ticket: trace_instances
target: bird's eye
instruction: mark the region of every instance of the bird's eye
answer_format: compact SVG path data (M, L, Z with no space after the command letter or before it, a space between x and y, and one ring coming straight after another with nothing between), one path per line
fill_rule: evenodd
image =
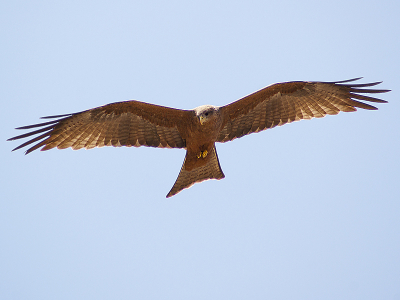
M207 112L206 111L205 116L208 116L209 113Z

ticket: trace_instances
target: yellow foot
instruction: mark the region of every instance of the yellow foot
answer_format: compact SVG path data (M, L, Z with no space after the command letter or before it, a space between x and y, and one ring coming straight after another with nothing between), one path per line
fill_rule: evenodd
M197 158L202 158L200 157L205 158L207 156L208 152L206 149L205 151L201 151L197 156Z

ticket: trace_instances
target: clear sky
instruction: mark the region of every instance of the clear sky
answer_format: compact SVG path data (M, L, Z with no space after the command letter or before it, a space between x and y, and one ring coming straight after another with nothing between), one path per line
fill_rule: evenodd
M400 299L400 85L400 1L207 1L16 1L0 2L0 92L2 107L1 129L0 274L0 299L364 299ZM205 104L224 105L275 82L298 80L333 81L353 78L363 76L363 82L384 81L381 87L393 91L382 96L389 104L379 104L379 111L360 111L290 124L216 146L226 178L220 181L212 180L198 184L169 199L164 198L177 177L185 155L185 151L147 148L105 148L89 150L54 150L24 155L23 151L10 152L19 142L6 142L7 138L21 133L13 128L40 122L39 117L80 111L113 102L132 99L178 108L190 109Z

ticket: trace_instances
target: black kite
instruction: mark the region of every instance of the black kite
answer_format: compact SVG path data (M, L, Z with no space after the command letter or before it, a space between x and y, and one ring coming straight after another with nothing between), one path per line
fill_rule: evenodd
M132 100L114 103L76 113L44 117L44 119L57 119L48 122L16 128L19 129L30 129L39 127L40 129L8 139L13 140L39 135L17 147L13 151L37 142L25 152L27 154L41 147L42 151L54 148L63 149L70 147L74 150L84 148L88 149L105 146L136 146L144 146L166 148L186 148L186 156L177 180L166 197L170 197L198 182L210 179L224 179L215 148L215 142L227 142L251 133L257 132L303 119L318 118L337 114L341 111L352 112L359 108L374 110L378 108L357 100L379 103L386 103L386 101L368 96L361 95L358 93L384 93L390 90L364 89L382 83L380 82L361 84L348 83L361 78L351 80L332 82L290 82L274 84L230 104L220 107L209 105L200 106L192 110L182 110L155 105Z

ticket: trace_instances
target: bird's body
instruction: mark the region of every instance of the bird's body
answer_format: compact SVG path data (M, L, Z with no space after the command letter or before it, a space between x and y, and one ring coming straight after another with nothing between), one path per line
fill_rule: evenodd
M188 152L186 162L188 171L197 167L204 165L209 159L207 155L215 147L215 143L222 125L222 120L219 112L219 108L211 105L204 105L194 109L195 115L192 120L193 125L188 131L186 139L186 148Z
M57 119L48 122L17 128L24 129L38 128L40 129L8 139L12 140L39 135L14 149L16 150L36 142L38 142L25 152L29 153L36 149L48 150L56 147L62 149L70 147L76 149L109 146L146 146L164 148L186 148L186 156L179 175L167 198L198 182L209 179L224 179L215 148L215 142L226 142L245 135L299 120L337 114L341 111L355 111L357 107L372 110L377 108L359 100L384 104L386 101L368 96L361 95L358 93L383 93L389 90L365 89L381 82L362 84L346 84L357 79L338 82L290 82L274 84L230 104L220 107L204 105L191 110L182 110L155 105L134 100L114 103L73 114L45 117L47 119Z

